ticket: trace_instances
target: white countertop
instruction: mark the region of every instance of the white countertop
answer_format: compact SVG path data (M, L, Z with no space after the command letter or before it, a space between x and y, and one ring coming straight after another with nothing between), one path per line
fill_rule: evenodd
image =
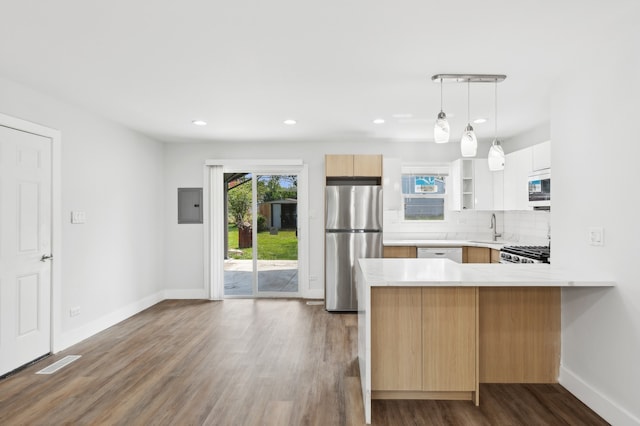
M568 270L556 265L546 264L462 264L446 259L389 259L362 259L358 260L364 282L369 286L467 286L490 287L607 287L614 286L614 282L611 276L599 275L592 273L585 273L578 270Z
M495 242L487 240L458 240L436 239L432 240L424 239L387 239L383 241L383 246L404 246L427 247L461 247L465 246L486 247L499 250L506 245L512 245L511 243L504 241L497 241Z

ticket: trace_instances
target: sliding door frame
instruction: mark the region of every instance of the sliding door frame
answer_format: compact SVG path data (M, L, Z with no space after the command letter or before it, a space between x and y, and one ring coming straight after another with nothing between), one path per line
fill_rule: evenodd
M250 172L257 175L275 174L284 175L289 174L298 176L298 221L297 225L298 233L298 297L307 298L309 293L309 247L308 166L301 159L263 160L252 160L222 159L220 160L206 160L204 170L204 189L203 194L205 231L204 246L204 284L211 300L220 300L224 298L224 273L223 269L224 247L224 238L220 236L224 229L220 223L226 223L226 218L222 217L224 209L222 196L223 180L224 173L245 172ZM256 292L254 297L290 297L290 293L282 295L275 293Z

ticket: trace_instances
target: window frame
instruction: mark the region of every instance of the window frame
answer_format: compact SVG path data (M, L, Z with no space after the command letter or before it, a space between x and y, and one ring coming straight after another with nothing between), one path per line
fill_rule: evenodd
M447 188L449 184L449 166L433 165L435 166L403 166L401 169L400 179L401 185L400 192L402 203L402 216L401 221L404 223L442 223L447 221L449 208L449 192ZM407 219L406 214L406 199L443 199L443 208L442 219ZM421 194L405 194L403 186L405 177L408 176L412 178L420 176L431 176L443 178L444 186L444 193L438 194L431 194L427 193Z

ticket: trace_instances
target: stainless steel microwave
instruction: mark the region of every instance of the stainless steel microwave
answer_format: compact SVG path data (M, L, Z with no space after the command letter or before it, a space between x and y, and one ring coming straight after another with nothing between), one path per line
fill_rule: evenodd
M534 172L529 175L528 182L528 193L529 205L535 209L546 209L550 208L551 199L551 174L550 169L546 169Z

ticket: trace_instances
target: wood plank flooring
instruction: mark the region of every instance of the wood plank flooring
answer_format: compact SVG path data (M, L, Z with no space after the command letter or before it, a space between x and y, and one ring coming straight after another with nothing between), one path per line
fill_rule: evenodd
M0 381L0 425L44 424L203 425L364 425L357 357L357 316L352 314L328 314L323 306L309 305L299 300L234 300L219 302L197 301L165 301L67 350L41 361L14 375ZM606 425L604 421L559 385L481 385L481 405L477 408L469 401L373 401L373 425ZM70 354L83 355L80 359L52 375L37 375L33 373Z

